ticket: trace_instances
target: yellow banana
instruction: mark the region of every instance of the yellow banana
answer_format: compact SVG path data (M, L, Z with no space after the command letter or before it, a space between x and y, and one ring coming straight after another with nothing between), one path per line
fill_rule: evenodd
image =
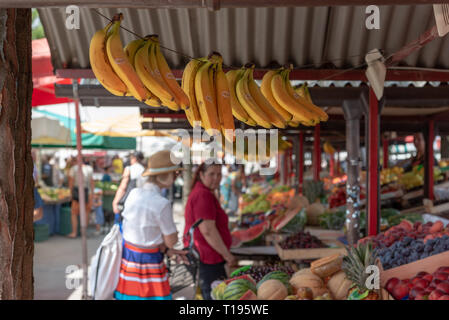
M155 45L153 41L149 41L150 44L148 53L149 55L149 62L151 73L159 84L159 86L163 88L164 92L169 93L169 98L167 95L159 96L163 104L173 111L179 111L180 107L177 102L174 94L165 81L162 77L161 73L158 66L156 54Z
M127 55L128 60L132 66L133 64L134 66L134 58L136 53L138 49L144 45L145 41L145 39L136 39L138 40L134 40L127 44L124 49L126 55Z
M137 73L139 77L142 81L147 89L157 97L162 102L169 107L171 107L166 104L174 103L174 98L170 91L167 90L166 86L162 85L158 80L155 74L152 70L150 62L149 50L151 49L151 41L146 41L143 46L138 49L135 55L134 60L134 65ZM175 112L180 109L175 108Z
M176 101L181 107L184 110L188 109L190 105L189 97L185 93L181 88L167 62L160 49L159 41L157 36L152 36L151 39L155 44L155 52L158 68L161 74L162 78L173 93Z
M315 120L316 115L311 112L300 104L288 93L282 72L277 72L273 77L271 83L272 92L274 97L279 104L290 113L294 116L293 120L308 123L312 121L316 124L314 118Z
M303 84L303 85L295 90L296 93L302 98L306 100L305 103L317 113L319 117L320 121L326 121L328 120L328 116L326 112L319 107L314 104L311 98L310 93L306 84Z
M230 95L232 111L233 116L237 119L249 125L255 126L256 124L250 117L244 108L239 101L236 94L236 90L235 90L237 82L243 73L243 70L231 70L226 73L226 76L230 91Z
M237 82L236 88L236 92L238 100L245 109L246 111L257 124L265 128L271 128L271 124L270 120L263 110L261 110L249 92L248 83L250 69L245 69L243 74Z
M199 68L204 62L197 59L192 59L186 66L183 72L182 80L181 85L182 88L189 98L190 102L190 108L186 109L185 112L188 120L190 124L194 127L194 122L201 122L201 117L198 108L195 92L195 77Z
M294 120L288 122L288 124L289 126L294 127L298 127L299 126L299 122L293 121Z
M291 113L290 113L281 106L276 100L273 95L271 87L271 81L273 77L276 73L276 71L272 70L271 70L264 74L261 85L261 92L270 103L273 107L282 117L286 122L292 121L293 117Z
M211 136L214 132L211 130L216 130L220 131L221 127L218 118L216 103L214 99L215 95L213 84L211 80L210 73L214 71L211 62L207 62L200 66L197 72L195 79L195 93L202 122L202 126Z
M114 71L109 61L106 50L107 33L112 25L112 21L103 29L98 30L91 39L89 50L89 55L91 67L97 79L103 86L106 89L113 94L119 96L125 96L128 90L126 85Z
M259 107L268 117L271 123L275 126L279 128L286 128L286 122L283 118L275 109L263 95L260 90L259 86L255 82L253 76L253 70L254 66L248 69L249 76L248 79L248 84L249 92L256 103Z
M143 102L149 98L149 94L145 87L138 76L132 65L130 64L124 51L119 31L121 22L123 16L121 13L113 24L111 32L106 42L106 49L110 64L115 72L126 85L130 93L138 100Z
M215 89L217 105L218 115L223 135L230 141L236 140L234 134L235 130L234 118L232 114L232 110L230 98L230 92L228 82L225 74L222 69L222 59L221 55L217 53L213 53L209 60L214 63L215 61Z

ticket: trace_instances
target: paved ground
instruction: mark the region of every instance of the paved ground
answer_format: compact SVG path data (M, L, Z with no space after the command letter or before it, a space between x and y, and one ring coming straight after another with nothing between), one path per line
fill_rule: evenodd
M75 239L71 239L61 236L53 236L48 240L43 242L35 243L34 268L34 295L36 300L77 300L81 298L82 288L74 289L69 289L66 287L76 284L76 282L82 283L82 270L75 271L77 267L81 268L82 257L81 246L81 238ZM93 234L94 229L91 225L88 229L88 251L89 263L105 235L95 236ZM184 229L184 213L183 208L180 202L175 202L174 207L174 217L180 237ZM192 296L192 290L187 288L173 297L177 299L184 299Z

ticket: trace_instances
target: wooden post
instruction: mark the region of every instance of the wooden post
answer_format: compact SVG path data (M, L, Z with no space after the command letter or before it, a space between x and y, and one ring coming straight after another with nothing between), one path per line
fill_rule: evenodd
M0 300L32 300L34 295L33 282L33 257L34 253L33 210L34 205L33 192L34 183L33 178L33 163L31 153L31 98L32 94L31 59L31 9L0 9L0 157Z
M313 169L313 176L315 181L319 181L320 180L321 160L321 155L320 134L320 126L318 123L315 127L314 132L314 139L313 160L313 165L312 163Z
M299 168L299 172L298 176L299 176L298 180L299 186L298 190L299 194L302 194L304 178L304 132L300 130L299 139L299 147L298 156Z

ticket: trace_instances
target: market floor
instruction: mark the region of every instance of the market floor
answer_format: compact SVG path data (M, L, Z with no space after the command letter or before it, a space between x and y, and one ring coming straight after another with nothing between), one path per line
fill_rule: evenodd
M35 242L34 257L34 299L39 300L77 300L81 299L82 288L74 289L77 283L82 283L82 274L81 265L82 261L81 238L75 239L69 239L63 236L56 235L43 242ZM88 237L87 241L88 253L88 263L90 261L105 235L93 236L94 226L88 227ZM184 211L181 201L175 201L173 210L175 222L180 236L182 235L184 228ZM182 299L186 296L192 296L188 288L174 295L174 299Z

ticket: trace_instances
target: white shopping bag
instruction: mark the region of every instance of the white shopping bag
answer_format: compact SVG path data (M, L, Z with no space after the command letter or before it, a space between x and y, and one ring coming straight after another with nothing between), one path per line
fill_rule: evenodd
M105 300L112 299L114 291L118 283L122 254L122 236L120 232L119 225L115 224L111 229L111 230L105 237L92 260L89 272L89 295L94 300Z

